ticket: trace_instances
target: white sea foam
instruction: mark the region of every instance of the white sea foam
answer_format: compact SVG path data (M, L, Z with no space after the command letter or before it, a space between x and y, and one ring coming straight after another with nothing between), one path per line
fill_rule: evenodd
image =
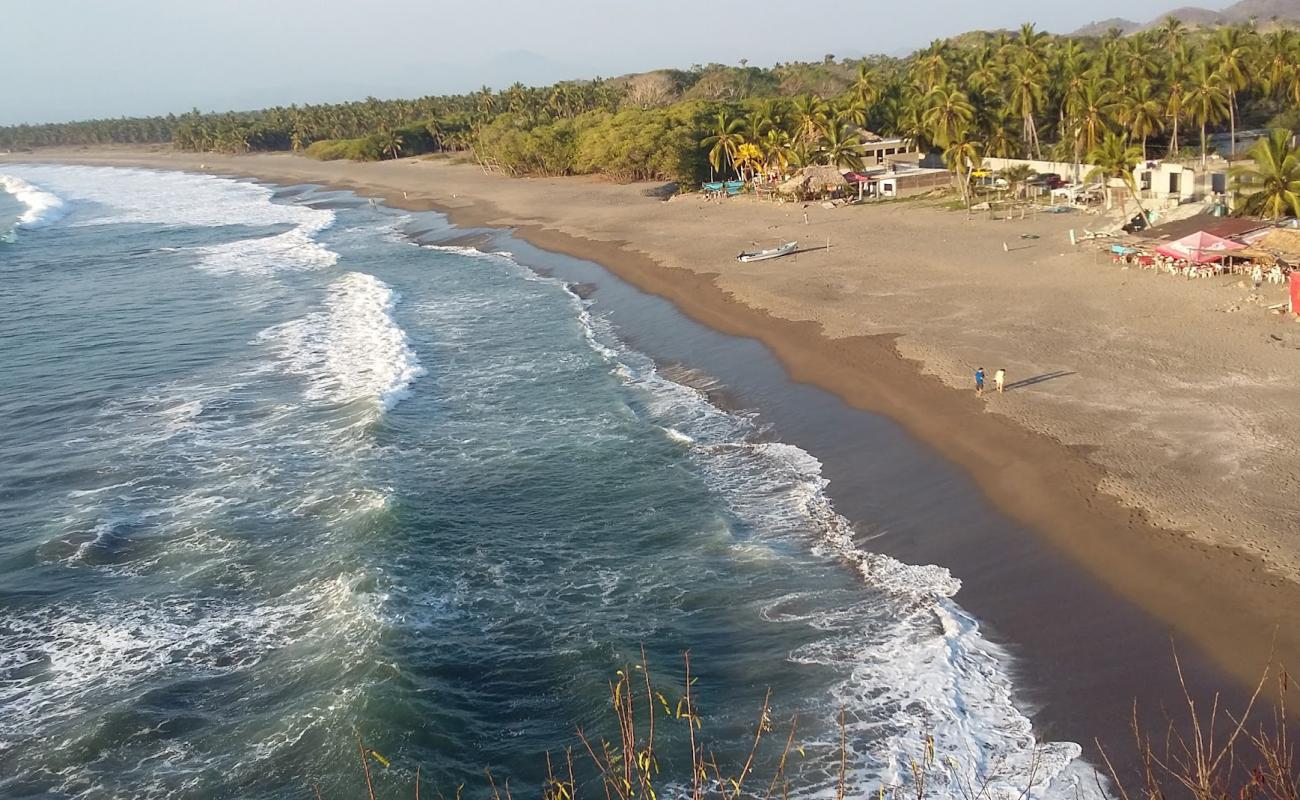
M26 228L35 228L47 226L62 218L66 212L64 201L58 196L13 175L0 175L0 189L12 195L27 208L17 219L18 226Z
M0 706L7 712L0 717L0 756L28 731L58 720L73 720L85 714L88 698L121 695L142 680L175 673L189 679L251 669L285 645L313 640L360 649L377 635L384 596L368 590L374 578L364 573L344 573L301 586L272 603L260 604L178 596L153 600L96 603L80 607L52 605L11 619L0 631Z
M853 525L833 510L819 462L811 454L788 444L758 441L754 417L720 410L701 392L663 377L651 360L622 346L606 321L591 316L588 303L566 288L591 348L609 363L612 372L643 395L644 413L674 441L687 446L711 485L738 516L760 528L761 536L735 542L736 551L750 557L798 538L818 552L852 564L869 591L858 607L819 612L803 621L826 635L789 655L796 662L833 666L844 676L831 705L847 709L851 758L860 766L852 777L856 793L874 792L881 787L911 787L911 765L927 759L927 734L934 737L934 760L927 797L976 795L982 786L993 800L1099 797L1094 770L1080 759L1081 748L1075 743L1036 741L1030 721L1013 702L1010 655L982 636L978 623L953 600L961 583L944 567L911 565L859 548ZM791 618L774 606L763 612L774 618ZM835 778L829 775L823 795L833 795ZM874 742L866 752L855 741ZM839 743L825 743L829 752Z
M74 224L79 226L112 223L128 223L196 227L244 226L285 228L270 234L262 232L231 243L197 248L202 268L218 273L268 274L283 270L305 270L335 265L339 256L318 243L314 237L334 223L335 212L297 204L273 202L273 191L262 185L209 175L107 167L20 165L9 170L19 178L33 181L80 207Z
M291 371L306 377L309 383L306 395L309 400L342 403L371 400L382 410L389 410L408 394L410 386L425 372L405 333L391 315L399 296L388 285L368 274L350 272L329 287L324 310L268 329L259 334L259 339L277 349Z

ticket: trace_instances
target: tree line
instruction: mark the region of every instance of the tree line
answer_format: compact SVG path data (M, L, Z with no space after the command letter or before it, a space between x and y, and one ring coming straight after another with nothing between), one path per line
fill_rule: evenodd
M1075 163L1108 147L1124 155L1206 157L1209 133L1266 125L1293 131L1300 127L1300 37L1288 27L1244 25L1192 30L1172 16L1156 28L1126 36L1116 29L1100 37L1053 36L1026 24L1017 31L978 32L936 42L906 58L834 59L760 67L711 65L540 87L514 86L453 96L280 107L248 112L211 113L0 128L0 148L164 142L185 150L231 152L299 150L318 158L384 159L440 151L461 151L515 174L555 175L602 172L620 180L663 179L692 183L721 175L781 174L793 166L822 163L858 167L858 146L866 130L910 139L929 152L942 153L958 176L968 181L970 169L983 156L1042 158Z

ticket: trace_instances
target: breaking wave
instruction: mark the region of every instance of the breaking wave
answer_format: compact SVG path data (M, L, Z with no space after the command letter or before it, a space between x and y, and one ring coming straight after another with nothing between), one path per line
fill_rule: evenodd
M269 275L282 270L298 271L326 267L336 264L339 256L314 239L336 221L333 210L312 208L305 205L273 202L274 192L263 185L210 175L106 167L26 165L12 169L23 177L9 178L29 187L28 178L59 194L40 193L62 204L59 198L82 204L73 225L140 224L212 228L238 226L274 229L222 244L197 247L200 268L219 274Z
M307 378L310 385L305 395L309 400L342 403L371 400L382 410L389 410L407 395L413 382L426 372L405 333L391 315L399 297L388 285L368 274L350 272L329 286L324 310L262 331L258 339L272 345L283 355L290 370Z
M17 219L17 226L27 228L36 228L48 226L64 216L66 212L64 201L58 196L42 189L18 177L10 175L0 175L0 188L13 196L27 208Z

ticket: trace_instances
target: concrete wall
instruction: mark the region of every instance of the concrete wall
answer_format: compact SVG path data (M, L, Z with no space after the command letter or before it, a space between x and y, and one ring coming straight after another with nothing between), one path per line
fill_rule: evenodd
M1214 175L1226 176L1227 164L1211 162L1208 169L1203 173L1197 165L1157 161L1139 163L1134 172L1134 178L1140 187L1145 183L1150 186L1141 192L1144 199L1163 200L1172 205L1206 197L1214 192ZM1080 181L1084 181L1092 168L1090 164L1076 165L1071 162L1059 162L1019 159L985 158L982 163L984 168L996 171L1017 165L1027 165L1038 174L1055 173L1067 181L1072 181L1077 171ZM1177 175L1177 191L1171 191L1171 177ZM1143 180L1146 173L1150 173L1148 182ZM1225 190L1227 185L1223 178Z
M950 173L944 172L927 172L919 174L900 173L896 175L882 176L879 185L880 196L887 198L893 197L901 198L924 193L936 188L951 186L954 182L954 176Z

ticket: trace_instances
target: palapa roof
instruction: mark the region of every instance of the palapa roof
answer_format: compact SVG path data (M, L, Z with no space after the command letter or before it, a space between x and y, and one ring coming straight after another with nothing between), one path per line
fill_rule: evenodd
M794 194L803 189L808 180L807 176L798 174L778 185L777 190L782 193L787 194Z
M811 188L823 190L846 186L847 182L842 172L836 167L825 165L816 165L803 168L800 173L808 182Z
M1300 259L1300 230L1282 228L1278 228L1269 231L1252 242L1253 248L1261 249L1275 253L1290 261Z

